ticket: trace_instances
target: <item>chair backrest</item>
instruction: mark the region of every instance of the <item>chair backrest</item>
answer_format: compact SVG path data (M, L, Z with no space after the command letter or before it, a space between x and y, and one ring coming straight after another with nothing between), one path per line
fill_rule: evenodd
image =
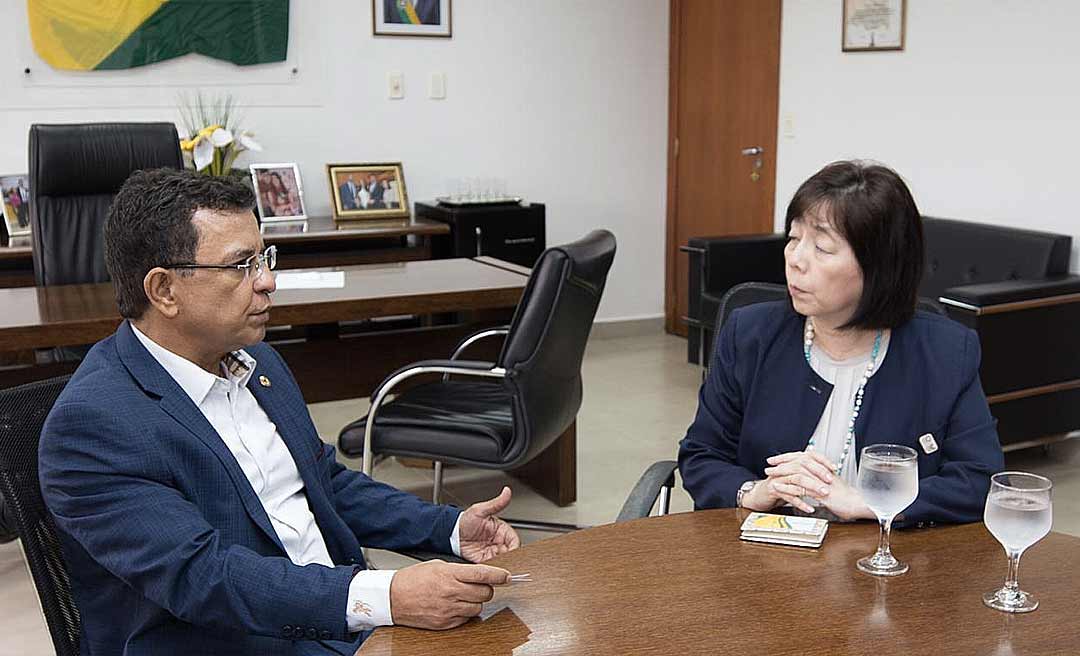
M955 286L996 282L1020 279L1041 279L1068 273L1072 238L1068 235L1014 228L967 221L924 217L923 222L926 247L926 265L920 291L921 296L938 299L947 288Z
M734 310L740 307L765 302L784 300L788 298L787 286L772 283L748 282L734 286L722 297L718 310L715 324L717 328L715 337L717 341L720 333L719 329ZM918 297L917 302L917 309L944 316L948 316L943 306L934 300L922 297Z
M575 419L582 400L581 365L588 338L616 250L616 238L607 230L596 230L578 241L545 250L535 264L524 292L515 312L508 335L498 359L498 365L508 370L507 384L513 393L514 442L507 456L516 462L526 462L546 448L566 430Z
M29 166L31 235L34 253L35 282L38 286L108 281L104 257L104 224L109 207L116 193L131 173L137 170L167 167L182 168L183 164L176 128L172 123L102 123L98 124L32 125L29 134Z
M68 572L62 556L54 524L41 496L38 473L38 444L45 419L70 376L66 376L0 390L0 493L14 518L23 549L50 633L58 656L78 656L80 639L80 617L71 594Z

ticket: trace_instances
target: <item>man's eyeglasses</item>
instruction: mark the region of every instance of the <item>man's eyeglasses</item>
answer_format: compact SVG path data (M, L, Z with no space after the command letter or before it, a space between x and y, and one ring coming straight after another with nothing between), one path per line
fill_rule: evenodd
M256 278L265 270L274 270L276 266L276 246L271 245L262 253L258 253L246 258L243 262L234 264L222 264L216 265L210 264L182 263L163 265L162 268L177 269L218 269L242 271L245 278Z

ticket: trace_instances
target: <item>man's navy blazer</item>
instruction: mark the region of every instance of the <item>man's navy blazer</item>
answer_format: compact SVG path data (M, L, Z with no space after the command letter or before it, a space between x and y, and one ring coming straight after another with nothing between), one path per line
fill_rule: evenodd
M945 317L919 311L914 318L893 330L885 359L865 387L862 407L855 426L856 459L867 444L892 443L910 446L918 452L920 484L918 498L903 514L902 526L936 522L969 522L981 520L990 475L1003 469L1003 453L979 378L980 346L975 332ZM766 458L777 454L804 450L820 419L833 388L806 363L803 348L804 317L795 313L787 301L756 304L735 310L722 327L706 381L700 390L697 416L680 444L679 465L685 486L699 508L734 507L738 488L746 481L765 478ZM918 439L930 433L939 448L928 454Z
M82 620L82 654L301 654L322 649L316 641L353 641L346 628L347 589L356 570L364 566L360 545L388 549L422 548L446 553L459 510L432 505L337 464L334 449L320 440L295 381L276 350L261 343L245 350L258 361L248 386L285 441L302 478L309 504L335 566L296 566L289 559L263 507L231 452L187 394L144 348L125 321L116 333L93 347L57 401L45 423L39 453L41 490L55 521Z

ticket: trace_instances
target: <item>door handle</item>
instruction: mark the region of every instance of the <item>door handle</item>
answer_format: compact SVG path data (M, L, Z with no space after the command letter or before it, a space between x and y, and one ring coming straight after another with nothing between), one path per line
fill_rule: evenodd
M758 146L754 146L741 149L741 154L745 156L755 156L763 154L764 149Z

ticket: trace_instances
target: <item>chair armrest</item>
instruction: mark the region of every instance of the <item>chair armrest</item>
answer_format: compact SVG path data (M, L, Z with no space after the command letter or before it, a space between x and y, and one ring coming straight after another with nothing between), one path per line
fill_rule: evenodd
M635 485L614 522L618 523L648 516L662 489L666 488L670 489L674 487L675 480L674 473L678 466L676 461L659 461L651 465L643 474Z
M1051 278L1005 281L952 287L945 290L939 300L943 304L979 312L984 311L990 306L1024 302L1048 300L1052 298L1080 294L1080 275L1066 275ZM1062 298L1060 302L1080 302L1080 297L1072 300Z
M507 371L489 362L453 360L424 360L407 365L397 370L381 382L372 394L366 422L363 446L363 461L362 470L365 475L371 476L373 467L373 457L371 449L372 434L376 421L377 413L388 395L396 385L413 376L428 374L452 374L503 379L507 377Z
M460 341L453 351L450 357L451 360L457 360L463 351L473 344L487 338L497 336L506 336L509 332L509 326L501 326L495 328L483 329L471 334Z

